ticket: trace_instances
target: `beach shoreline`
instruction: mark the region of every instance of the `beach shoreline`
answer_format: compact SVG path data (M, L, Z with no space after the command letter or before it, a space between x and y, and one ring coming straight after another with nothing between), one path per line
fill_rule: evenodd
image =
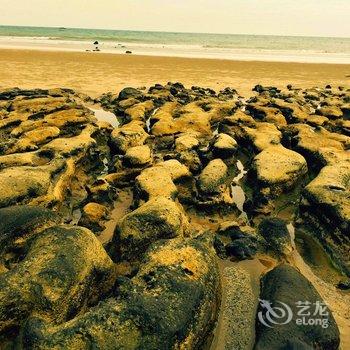
M197 85L209 87L215 90L219 90L228 86L236 88L243 96L250 96L252 87L258 84L275 86L282 88L289 84L302 87L324 86L328 84L336 86L350 86L350 64L329 64L282 62L241 61L170 57L108 54L101 52L82 52L0 49L0 88L14 87L27 88L43 88L66 87L94 96L110 91L116 93L126 86L148 87L156 83L165 84L169 81L181 81L187 86Z
M150 56L194 58L235 60L242 61L296 62L305 63L337 63L350 64L350 38L344 37L300 36L266 35L236 34L197 33L183 32L141 31L99 29L75 28L0 26L0 48L28 49L58 51L72 51L76 52L97 51L114 54L124 54L131 51L133 55Z
M242 61L284 62L291 63L350 64L350 53L341 53L317 51L298 50L266 49L211 47L207 47L199 45L183 45L169 44L165 45L153 43L139 43L121 42L117 44L110 41L100 41L98 45L95 45L91 42L84 40L59 40L51 38L9 37L0 36L0 49L32 50L56 52L85 52L100 53L120 55L128 52L138 56L148 56L157 57L211 59L219 60Z

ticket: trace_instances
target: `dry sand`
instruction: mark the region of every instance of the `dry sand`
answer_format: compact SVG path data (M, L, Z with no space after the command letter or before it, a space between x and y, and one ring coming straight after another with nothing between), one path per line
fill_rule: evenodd
M282 63L275 62L237 61L206 59L159 57L110 54L86 52L59 52L28 50L0 49L0 88L16 87L25 88L41 88L64 87L71 88L95 96L108 91L117 92L125 86L150 86L156 83L165 83L169 81L179 81L188 86L196 85L218 89L228 86L236 88L241 94L248 96L252 87L257 84L270 85L281 87L291 84L302 87L323 86L327 84L350 86L350 65L332 64Z

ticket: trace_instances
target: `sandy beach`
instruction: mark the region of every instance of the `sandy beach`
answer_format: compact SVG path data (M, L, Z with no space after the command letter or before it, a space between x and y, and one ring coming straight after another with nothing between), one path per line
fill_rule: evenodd
M229 86L235 88L243 95L248 96L252 87L257 84L270 85L281 87L291 84L305 88L329 84L337 86L341 85L350 86L350 64L324 64L248 61L239 61L208 59L162 57L127 55L85 52L61 52L30 50L0 49L0 88L18 87L23 88L38 88L67 87L95 96L108 91L117 92L126 86L141 87L171 81L180 81L187 86L198 85L212 88L216 90Z

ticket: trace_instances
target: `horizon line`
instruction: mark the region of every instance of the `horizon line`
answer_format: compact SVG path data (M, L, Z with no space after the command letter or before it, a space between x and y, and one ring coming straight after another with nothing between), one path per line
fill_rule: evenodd
M328 35L330 36L320 35L315 35L295 34L291 35L291 34L285 35L287 34L259 34L237 33L229 33L207 32L189 32L185 31L153 30L128 29L102 28L95 28L79 27L53 26L29 25L12 25L0 24L0 27L18 27L41 28L49 28L60 29L60 28L69 29L95 30L108 31L108 30L115 31L119 31L142 32L158 33L179 34L193 34L216 35L233 35L256 36L264 36L287 37L296 37L319 38L333 38L346 39L350 39L350 36L336 36Z

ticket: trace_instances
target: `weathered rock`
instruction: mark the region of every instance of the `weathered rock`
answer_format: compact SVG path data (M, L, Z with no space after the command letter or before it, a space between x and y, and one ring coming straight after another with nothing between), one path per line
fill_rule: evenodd
M136 120L145 121L148 114L154 109L154 105L152 101L150 100L149 100L144 102L135 104L127 109L124 112L128 118L132 121L132 120Z
M245 107L256 120L261 121L272 123L277 125L278 126L282 126L287 125L286 119L280 111L280 110L276 108L263 106L258 104L249 104Z
M180 152L183 151L191 150L199 146L199 142L198 139L193 136L189 134L186 135L186 134L176 138L175 143L175 149Z
M127 88L122 89L119 94L118 99L121 100L125 100L132 97L133 98L137 98L142 96L142 92L137 89L131 87L127 87Z
M45 208L29 206L13 206L0 209L0 251L2 255L8 246L10 248L19 237L22 242L27 239L48 227L60 223L62 219L55 213Z
M192 150L188 151L183 151L177 155L177 159L186 166L187 166L190 171L194 174L198 174L202 169L202 163L200 158L198 154L195 150Z
M259 225L259 232L265 239L268 244L269 248L274 251L279 255L286 256L290 255L294 248L293 247L290 234L286 224L283 220L276 218L267 218L262 221Z
M62 155L63 156L72 156L76 155L80 153L86 153L93 148L96 147L96 140L91 135L98 130L93 126L89 125L77 136L66 138L57 138L48 143L41 148L44 150L52 151Z
M293 188L297 182L299 180L306 174L308 169L306 161L303 156L291 150L285 148L281 145L277 145L266 148L254 158L254 162L253 166L256 173L256 177L258 182L258 186L262 188L270 188L270 196L275 196Z
M24 166L7 168L0 171L0 207L6 207L17 203L21 201L29 201L33 198L42 196L48 193L51 183L51 178L53 173L58 171L64 167L64 163L62 161L58 161L52 164L36 167L28 167Z
M147 253L140 270L133 279L120 279L116 293L117 299L109 298L90 310L86 314L76 317L70 321L56 326L47 324L41 319L34 319L27 325L23 337L23 347L41 349L86 349L92 346L103 349L147 349L152 350L181 348L188 349L201 348L214 324L219 301L219 275L214 252L205 243L198 240L187 240L183 242L176 240L155 243Z
M125 153L128 148L143 145L145 141L148 137L148 135L143 128L139 122L133 121L119 128L113 130L111 135L111 139L116 148L121 152Z
M319 169L328 163L327 162L325 154L331 151L343 151L350 147L350 137L347 136L329 132L321 127L314 129L307 125L298 124L290 127L289 130L293 136L292 137L292 144L295 145L295 149L305 157L311 163L316 163Z
M181 207L173 201L163 197L157 197L152 199L131 213L125 216L117 227L112 242L112 249L115 250L115 259L123 259L128 260L138 258L144 253L150 244L161 238L173 238L183 234L186 229L187 224L187 220Z
M230 136L226 134L220 133L216 137L212 147L213 147L213 152L216 157L223 158L227 158L232 156L235 152L238 146L236 141Z
M177 196L177 189L172 179L171 173L168 169L164 167L154 166L155 167L148 168L142 171L140 175L136 178L135 189L136 193L139 198L147 200L153 198L161 196L173 199Z
M256 340L255 349L259 350L282 349L295 348L294 339L302 345L302 349L309 347L327 350L338 349L340 341L338 327L330 311L324 304L324 302L316 290L309 281L290 265L282 264L275 268L264 276L261 281L262 287L260 295L261 303L258 310L258 316L256 326ZM282 304L282 311L278 314L286 317L276 318L272 312L269 313L269 309L265 309L270 303L274 308L281 307L281 303L285 303L290 309L290 313ZM309 316L304 316L305 322L310 322L310 324L299 324L298 320L304 317L299 315L301 311L303 314L310 312ZM278 325L269 323L267 316L267 312ZM263 324L259 319L259 313L271 328ZM309 307L304 311L299 308L305 304ZM315 324L315 319L319 319L323 323ZM322 310L328 314L326 316L322 315ZM321 309L317 309L317 305L321 305ZM321 326L327 323L328 327ZM289 321L289 314L291 317Z
M350 193L350 162L345 161L334 165L324 167L316 178L307 186L303 192L304 201L303 202L304 209L316 214L320 222L325 224L327 226L342 231L345 235L349 235L350 227L350 203L349 199Z
M10 328L18 327L32 314L40 315L45 318L47 322L61 322L80 311L87 301L92 301L109 289L112 285L113 264L94 235L89 230L80 227L62 226L56 226L47 229L25 244L24 257L7 272L0 275L0 332Z
M10 153L25 152L25 151L34 150L38 149L38 146L59 136L61 130L56 127L40 127L34 130L27 131L15 144L12 148L6 152Z
M48 163L52 160L54 156L53 152L38 151L36 152L30 152L10 154L4 156L0 156L0 169L8 167L25 166L37 166L44 165Z
M335 106L325 106L323 107L322 107L315 112L318 114L324 116L330 119L337 119L342 117L343 116L343 112L342 111L339 107Z
M156 164L155 167L159 167L165 169L169 172L172 179L172 180L176 182L189 177L191 176L191 174L189 170L185 165L180 163L179 161L174 159L172 159L162 162Z
M212 345L215 349L226 350L242 350L251 349L254 344L255 336L252 330L254 326L257 303L257 299L254 292L252 282L249 273L240 267L232 266L224 268L222 275L223 299L221 306L221 312L218 324L218 329L216 342Z
M90 202L84 206L81 219L79 221L79 225L86 227L90 229L95 232L102 231L105 227L106 226L102 223L107 219L108 219L108 213L109 211L107 207L101 204L93 202Z
M153 125L152 130L152 134L156 136L174 135L180 133L186 133L190 132L199 133L203 135L209 135L211 132L210 119L211 121L211 115L203 111L198 105L199 104L193 102L186 105L181 109L181 114L177 118L160 120Z
M282 135L281 133L274 124L263 122L254 124L254 128L246 126L234 128L235 133L238 139L252 147L253 150L258 153L272 145L277 145L281 142Z
M259 248L259 239L255 231L252 227L245 225L240 225L236 222L232 221L228 221L220 224L218 232L217 232L220 237L224 237L226 244L223 244L225 251L225 255L233 257L239 260L252 259L256 254ZM227 237L230 240L227 243Z
M152 154L150 148L146 145L142 145L144 146L139 146L131 147L127 149L125 154L125 158L124 158L127 164L138 167L140 166L144 166L148 164L152 161Z
M227 173L228 169L225 163L220 159L214 159L204 168L198 179L198 186L200 191L205 194L211 194L220 193L221 187L224 183L227 177Z

